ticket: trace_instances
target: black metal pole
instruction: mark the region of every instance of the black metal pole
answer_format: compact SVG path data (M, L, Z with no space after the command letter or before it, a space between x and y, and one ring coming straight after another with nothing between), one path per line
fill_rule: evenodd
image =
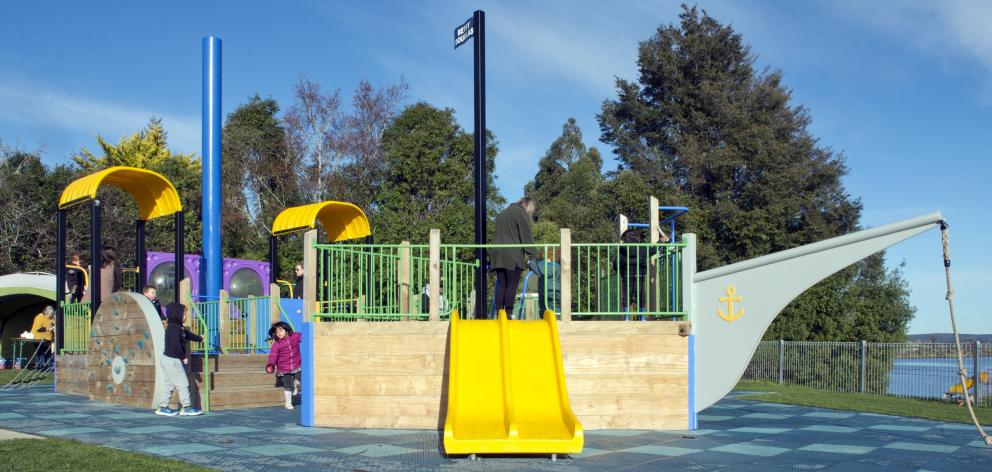
M146 229L145 220L138 219L135 224L135 230L136 262L137 274L136 274L134 291L139 292L143 292L147 276L146 272L147 266L147 258L145 242L146 238L145 228Z
M56 284L55 296L56 326L61 328L65 326L63 316L64 315L62 305L65 299L65 274L66 252L66 219L65 210L61 209L57 209L57 251L55 264ZM64 329L56 329L55 352L60 354L64 344Z
M185 257L184 248L184 214L182 210L175 213L175 239L175 250L174 279L175 283L174 298L174 303L180 303L181 298L180 287L180 283L183 279L185 275L184 262Z
M474 163L475 197L475 243L480 245L487 243L487 148L485 98L485 13L481 10L476 10L473 15L474 45L474 106L475 110L474 123ZM476 319L488 318L487 304L488 300L486 272L487 267L486 250L480 247L476 249L476 257L479 263L476 272Z
M91 302L91 320L94 319L101 303L101 286L102 252L101 229L102 212L101 201L94 199L91 205L91 268L90 292Z
M278 253L278 238L274 235L270 235L269 242L269 254L270 272L269 283L273 284L277 283L279 272L280 263Z

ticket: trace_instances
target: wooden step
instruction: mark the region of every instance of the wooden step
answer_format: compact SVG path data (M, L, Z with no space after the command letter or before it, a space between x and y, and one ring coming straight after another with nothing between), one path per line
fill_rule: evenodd
M209 358L209 368L211 372L239 370L240 371L252 371L263 372L267 362L268 356L260 354L211 354ZM193 372L202 372L203 356L191 356L190 363Z
M285 399L282 388L272 388L274 387L261 388L254 386L245 386L243 387L227 387L216 389L211 389L210 396L210 405L211 409L224 409L247 408L280 406L284 405ZM203 390L201 389L201 398L203 394Z

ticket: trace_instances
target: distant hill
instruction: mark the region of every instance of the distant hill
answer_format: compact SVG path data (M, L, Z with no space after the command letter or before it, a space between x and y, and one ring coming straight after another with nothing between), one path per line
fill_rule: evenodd
M954 343L954 338L953 333L930 333L926 334L922 334L908 335L909 342L920 343ZM962 343L967 342L972 343L977 340L983 343L992 343L992 334L960 334L959 337Z

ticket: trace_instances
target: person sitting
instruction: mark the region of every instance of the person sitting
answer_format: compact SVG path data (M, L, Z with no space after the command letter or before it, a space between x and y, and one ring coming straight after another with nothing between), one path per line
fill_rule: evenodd
M52 306L46 306L43 311L35 316L32 326L31 331L33 339L40 340L37 346L35 356L35 365L38 370L43 370L48 368L51 361L55 327L55 313Z

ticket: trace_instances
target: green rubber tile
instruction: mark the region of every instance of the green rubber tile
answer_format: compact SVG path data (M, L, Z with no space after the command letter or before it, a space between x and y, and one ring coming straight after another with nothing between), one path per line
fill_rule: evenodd
M416 452L420 452L420 450L416 449L390 445L370 444L372 445L363 445L334 450L333 452L349 455L358 455L375 458L391 456Z
M869 453L877 449L874 447L851 445L841 444L829 444L816 443L799 448L800 451L815 452L822 452L836 454L844 454L861 455Z
M683 448L679 447L652 445L645 445L647 446L642 446L624 449L616 452L631 453L646 454L662 456L669 456L674 457L702 452L700 449Z
M166 456L173 456L177 455L198 453L219 451L224 449L219 447L196 443L182 443L176 444L161 445L142 449L143 452L151 454Z
M770 446L756 445L752 443L738 443L734 444L729 444L709 449L709 451L713 451L749 455L754 456L769 457L778 455L792 450L792 449Z
M960 448L960 446L939 444L912 443L908 442L896 442L883 446L885 448L921 452L946 453L950 453L954 452Z
M231 426L227 427L220 427L206 428L196 429L198 431L210 434L230 434L247 433L263 431L263 430L255 428L240 426Z
M288 444L281 444L277 445L273 445L242 448L240 449L260 455L272 457L279 456L319 452L325 452L325 450L311 447Z

